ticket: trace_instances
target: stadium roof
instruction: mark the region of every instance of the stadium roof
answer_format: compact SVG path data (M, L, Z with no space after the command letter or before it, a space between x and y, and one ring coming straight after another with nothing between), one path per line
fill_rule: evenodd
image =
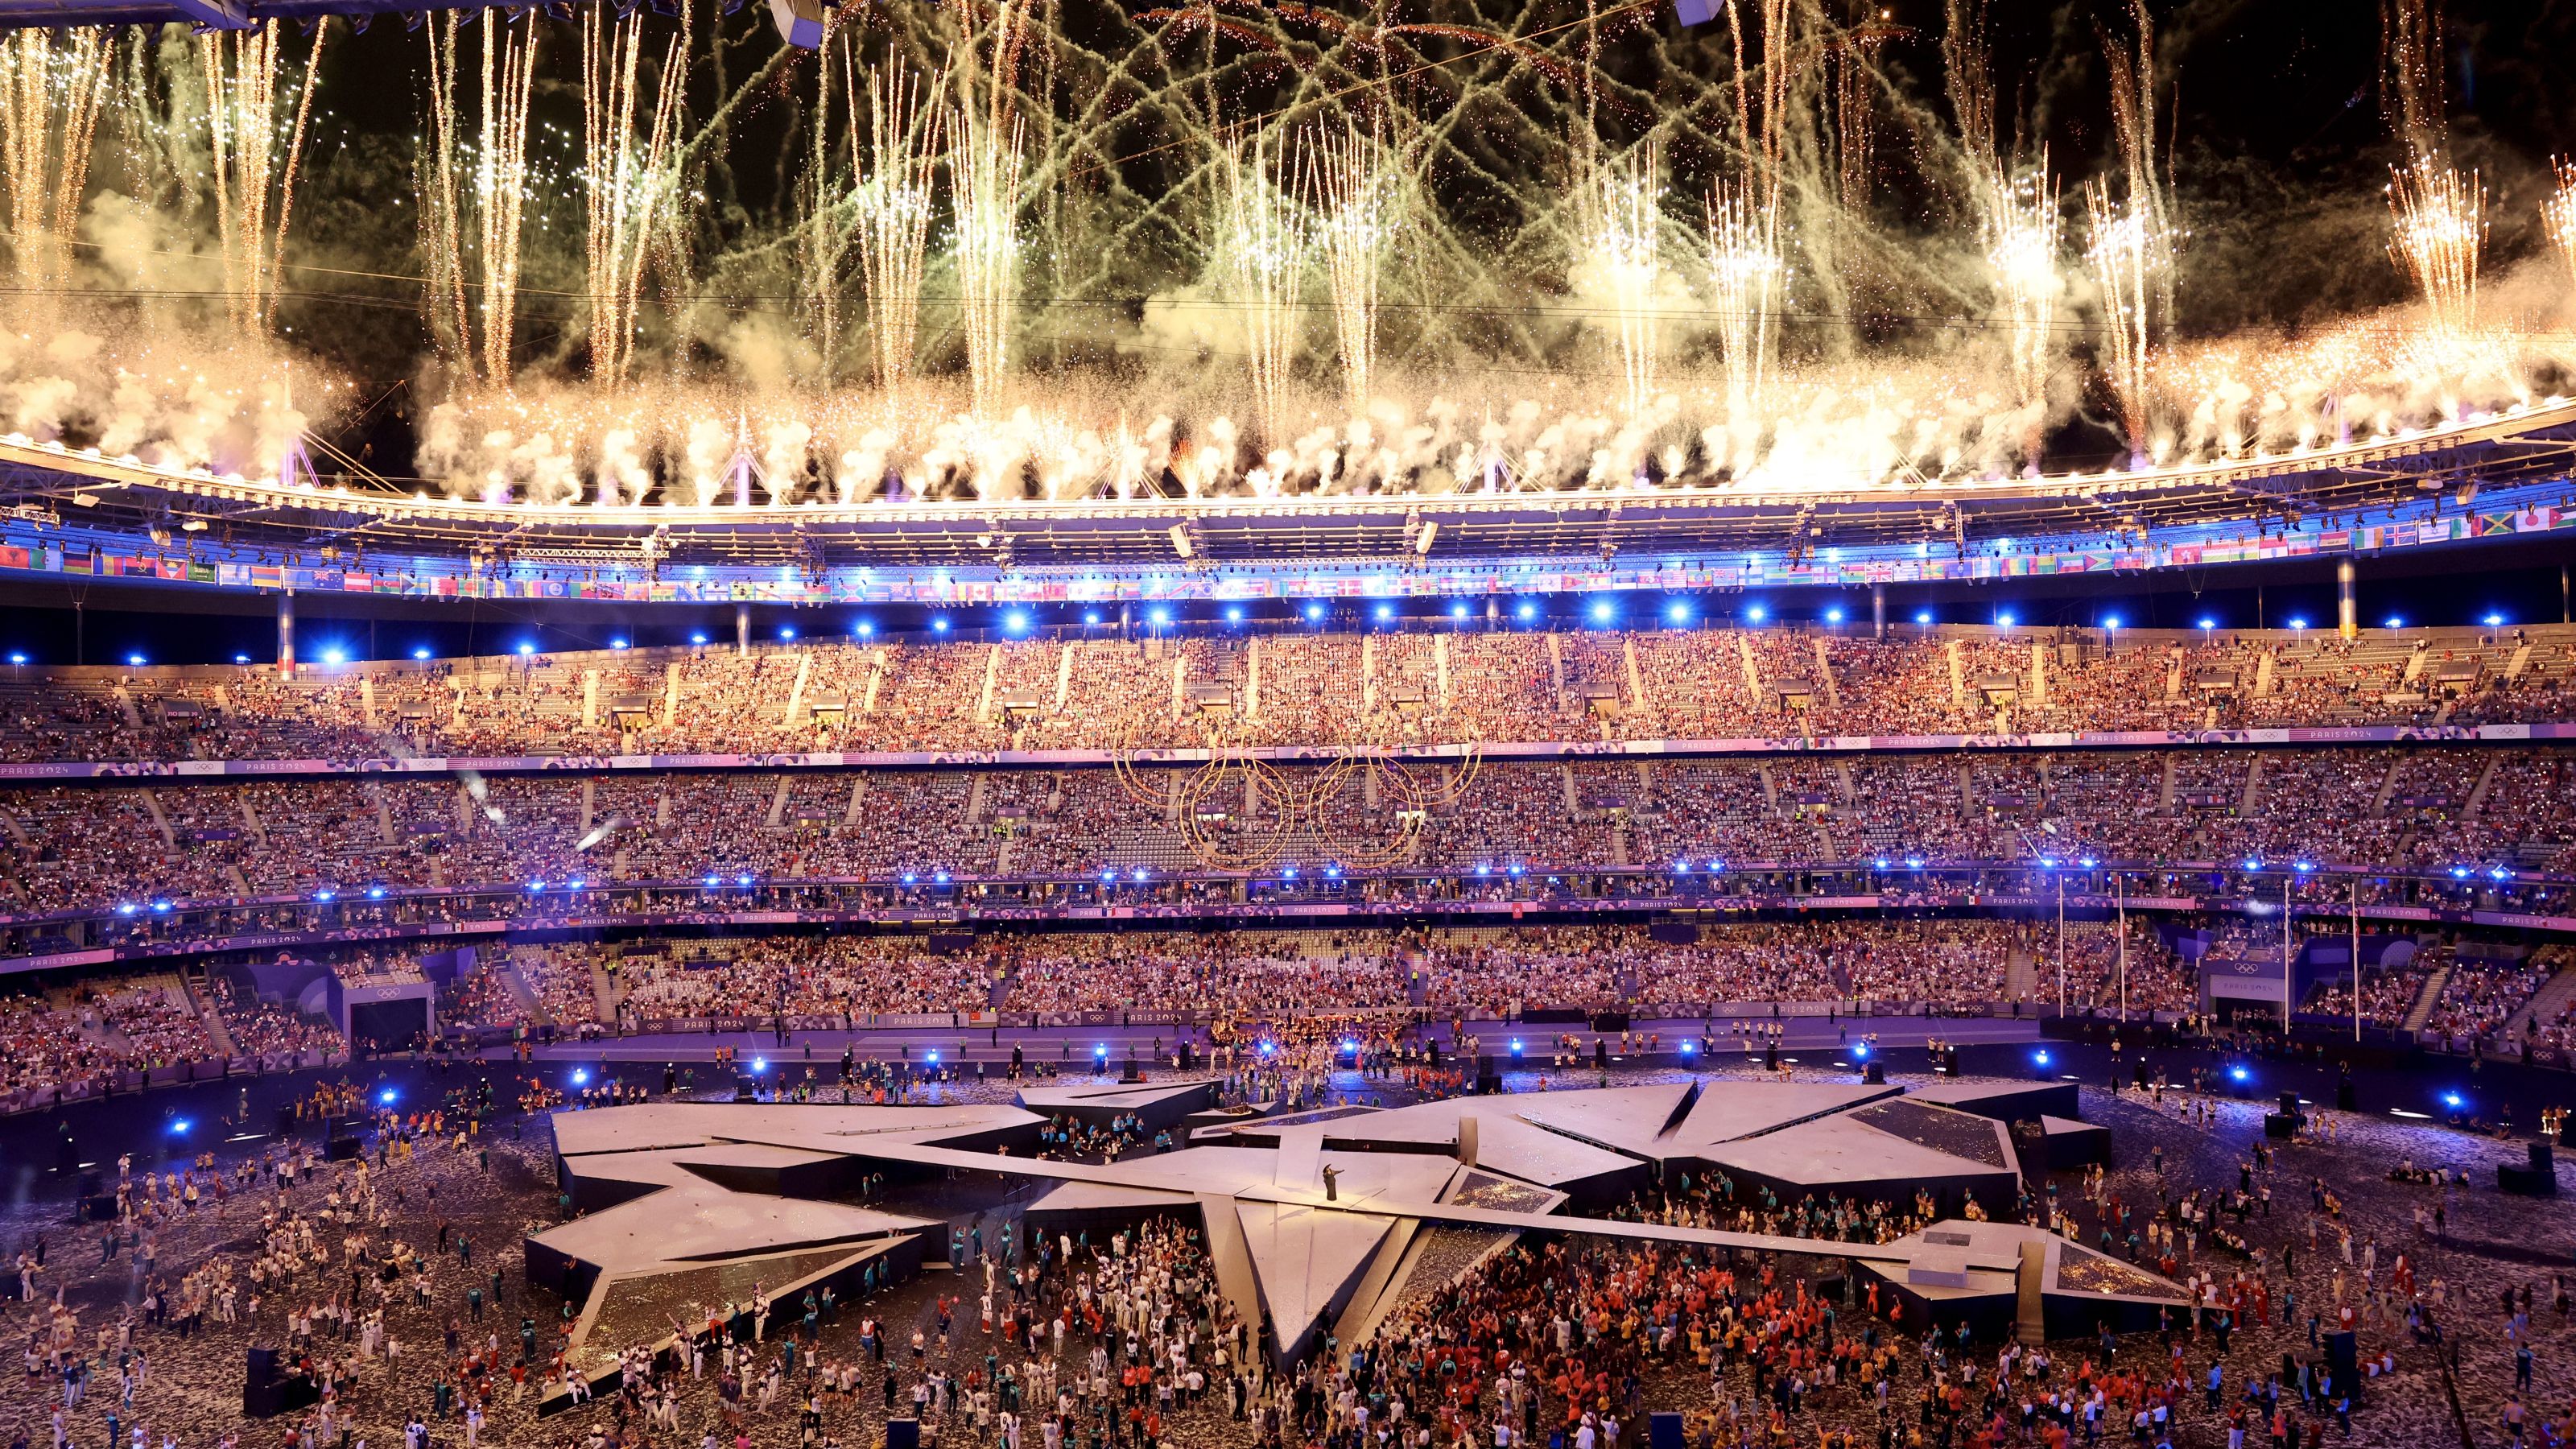
M1641 554L1716 556L1838 548L1969 547L2001 540L2120 540L2411 508L2464 491L2563 483L2576 465L2576 402L2558 397L2437 429L2208 464L2074 475L1792 489L1638 485L1570 490L1189 497L1177 493L1075 500L956 498L828 504L608 507L451 499L388 480L352 475L260 479L165 469L13 435L0 441L0 497L19 526L63 526L280 553L324 548L570 567L1021 568L1484 560Z

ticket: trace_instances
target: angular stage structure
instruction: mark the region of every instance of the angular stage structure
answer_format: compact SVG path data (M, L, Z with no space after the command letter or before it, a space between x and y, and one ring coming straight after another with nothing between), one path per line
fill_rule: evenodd
M528 1239L529 1279L584 1302L572 1346L586 1368L636 1344L669 1346L762 1291L782 1308L827 1283L843 1301L911 1275L927 1256L944 1256L965 1183L1042 1185L1024 1210L1028 1232L1063 1233L1186 1214L1203 1230L1220 1287L1243 1322L1271 1325L1267 1351L1286 1363L1330 1332L1349 1342L1525 1233L1574 1234L1843 1262L1919 1314L2026 1332L2145 1326L2183 1291L2166 1280L2033 1230L1962 1218L1888 1245L1661 1226L1590 1216L1671 1173L1726 1177L1793 1202L1805 1194L1931 1201L1939 1212L1994 1218L2015 1206L2023 1173L2012 1124L2059 1139L2084 1135L2071 1086L1946 1082L1937 1093L1876 1085L1695 1080L1267 1116L1217 1113L1209 1083L1101 1083L1027 1088L1014 1105L878 1107L676 1103L562 1112L555 1117L560 1182L587 1215ZM1119 1113L1160 1128L1198 1122L1179 1149L1081 1164L1035 1158L1039 1129L1050 1115L1101 1121Z

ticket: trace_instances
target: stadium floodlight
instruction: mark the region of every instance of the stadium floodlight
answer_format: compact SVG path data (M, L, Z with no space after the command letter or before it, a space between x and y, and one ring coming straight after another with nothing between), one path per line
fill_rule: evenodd
M1375 620L1380 623L1385 623L1391 621L1394 615L1393 605L1385 603L1380 603L1375 606L1373 613Z
M345 649L337 646L333 646L323 650L322 661L326 664L336 666L346 664L348 656Z
M1006 631L1016 634L1025 632L1029 627L1030 622L1029 617L1024 611L1014 610L1005 614L1004 623Z
M233 662L237 665L249 665L250 657L245 653L236 653ZM12 664L23 664L25 660L23 655L11 655Z
M2122 617L2117 614L2106 615L2103 621L2103 627L2108 631L2115 631L2122 627Z
M1227 623L1239 625L1244 621L1245 616L1244 611L1240 605L1228 605L1224 612L1224 617Z
M1084 616L1084 622L1086 626L1095 627L1101 623L1101 616L1097 610L1087 610Z
M875 627L872 621L862 619L856 624L856 631L859 637L864 638L872 637L875 631Z
M630 647L629 639L622 637L611 638L611 649L619 651L624 651Z
M523 640L517 645L516 652L523 657L531 656L535 651L535 646L533 642Z
M1466 620L1469 616L1469 607L1463 600L1452 603L1449 613L1453 620Z
M1325 613L1324 606L1317 602L1309 602L1304 609L1304 617L1311 622L1320 622L1323 618Z
M2385 620L2385 627L2391 630L2398 630L2405 627L2405 622L2402 616L2392 615Z
M129 667L143 667L146 663L145 656L139 653L130 653L125 660Z
M2295 632L2303 632L2308 626L2308 621L2303 617L2294 617L2288 621L2289 628Z
M932 621L933 632L943 634L949 631L950 626L949 621L945 616L937 616Z
M2483 617L2482 622L2484 626L2491 629L2502 627L2506 621L2503 615L2491 612Z
M1845 616L1844 610L1839 607L1829 608L1825 615L1828 624L1839 625L1844 622Z
M2007 610L1998 614L1996 622L1999 627L2009 630L2017 627L2017 615L2011 611Z
M783 625L778 629L778 638L783 641L793 641L796 637L796 631L793 626Z
M1669 621L1677 625L1687 623L1691 615L1690 607L1685 601L1674 601L1667 606L1666 614Z
M1589 614L1593 621L1598 624L1608 624L1614 616L1614 609L1608 600L1598 600L1590 606Z
M2197 626L2204 632L2212 631L2216 626L2216 620L2205 616L2197 621Z
M1165 627L1170 625L1172 621L1171 611L1167 608L1157 607L1150 612L1149 617L1152 624L1156 627Z
M1767 610L1764 605L1757 603L1750 606L1746 611L1746 616L1750 622L1757 624L1764 622L1767 617Z
M1516 615L1519 620L1526 622L1533 620L1536 616L1537 610L1534 603L1527 601L1523 601L1516 607Z
M1932 613L1926 609L1916 613L1915 621L1918 626L1925 627L1931 626L1934 621Z
M411 656L417 661L426 661L432 657L431 650L426 647L416 647Z
M13 651L9 656L9 663L15 666L22 666L29 662L29 656L21 651ZM247 663L247 655L236 655L237 662Z

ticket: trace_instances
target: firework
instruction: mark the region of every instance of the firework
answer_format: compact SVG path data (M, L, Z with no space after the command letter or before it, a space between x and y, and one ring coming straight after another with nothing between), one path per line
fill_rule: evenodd
M1729 417L1739 425L1753 418L1762 404L1775 343L1776 319L1786 284L1786 269L1779 246L1777 213L1743 191L1720 188L1711 194L1707 209L1707 249L1711 303L1715 310Z
M1877 53L1893 31L1883 11L1874 20L1866 19L1842 34L1831 51L1836 198L1845 217L1856 219L1867 214L1872 204L1877 154L1878 98Z
M97 118L107 86L109 48L97 30L21 30L0 38L0 193L4 193L18 286L36 291L59 287L69 275L71 242L82 205Z
M887 396L889 417L900 416L902 383L913 368L929 230L934 207L932 184L941 148L937 108L925 105L923 86L898 66L869 71L867 145L861 149L855 123L852 138L863 295L874 345L877 381ZM935 95L942 83L934 79L926 91ZM851 102L855 115L858 99L854 89Z
M471 156L467 156L458 85L460 15L449 10L426 25L431 65L431 132L427 140L421 226L427 261L423 281L433 328L450 365L464 378L506 386L510 381L524 213L529 184L527 133L540 30L531 24L512 34L502 23L485 24L479 74L480 109Z
M2478 271L2485 231L2483 187L2476 172L2461 172L2442 166L2430 154L2420 154L2412 165L2393 169L2388 194L2394 223L2390 253L2418 288L2424 300L2430 332L2458 337L2475 329Z
M2165 249L2159 242L2159 231L2144 204L2123 206L2113 201L2105 187L2096 184L2083 189L2091 233L2085 255L2100 295L2106 356L2104 367L2118 400L2133 458L2142 458L2147 451L2150 378L2154 361L2153 306Z
M2383 108L2392 130L2412 155L2438 156L2444 148L2446 130L2442 22L2438 0L2383 0L2382 28Z
M1596 163L1596 173L1577 189L1578 202L1585 203L1582 233L1583 260L1596 275L1611 317L1622 369L1627 409L1631 416L1643 413L1654 399L1658 365L1657 307L1661 283L1662 198L1660 148L1650 141L1616 159Z
M642 94L643 15L632 12L610 24L601 5L584 12L581 66L584 124L585 249L590 373L594 381L613 389L622 385L633 362L639 299L651 239L677 188L672 153L681 88L678 83L687 27L675 29L664 46L653 100L641 137L635 127Z
M1284 394L1299 337L1299 303L1309 230L1303 207L1277 174L1278 157L1268 134L1258 132L1246 143L1223 152L1225 176L1223 250L1229 302L1241 319L1253 400L1267 438L1277 441L1284 425Z
M1985 241L1988 272L2006 332L2017 401L2026 408L2042 399L2055 348L2055 317L2062 290L2058 267L2062 231L2057 194L2048 180L2044 153L2039 166L2015 176L1998 171L1989 177L1985 191Z
M2557 187L2541 206L2545 231L2567 264L2570 274L2571 296L2576 296L2576 162L2552 159L2552 169Z
M1021 250L1019 231L1025 159L1023 130L1011 104L1011 79L1023 16L1015 4L1005 0L993 21L989 60L981 64L976 34L968 33L956 72L958 100L948 125L950 178L955 227L954 260L962 326L975 405L980 416L991 407L1007 374Z
M2157 87L2153 21L2142 0L2131 0L2131 18L2137 34L2133 45L2123 46L2106 31L2102 35L2102 47L2109 80L2113 130L2125 177L2126 211L2134 215L2137 238L2147 249L2140 259L2155 285L2155 310L2140 319L2141 336L2149 336L2172 317L2175 306L2174 230L2165 177L2160 173L2156 110Z
M1375 135L1347 125L1339 131L1310 131L1303 153L1306 194L1317 216L1316 232L1332 306L1346 402L1352 417L1365 415L1372 394L1383 265L1400 225L1401 191L1388 150Z
M294 109L282 136L279 109L283 54L278 22L273 17L254 30L210 32L198 38L212 194L225 276L228 313L236 333L263 337L272 325L298 170L322 51L330 28L327 21L316 26L300 86L290 87Z

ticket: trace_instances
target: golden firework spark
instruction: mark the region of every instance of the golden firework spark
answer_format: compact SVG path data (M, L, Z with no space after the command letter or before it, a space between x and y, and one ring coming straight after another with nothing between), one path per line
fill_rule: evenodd
M2085 255L2101 299L2106 354L2105 370L2120 403L2124 427L2134 456L2144 456L2148 438L2150 388L2155 360L2152 306L2165 248L2159 243L2158 231L2145 206L2134 201L2125 207L2113 201L2104 186L2093 184L2083 189L2091 233Z
M2042 400L2055 349L2054 320L2063 288L2058 270L2062 228L2056 191L2048 180L2044 152L2038 166L2016 175L1998 171L1987 178L1984 235L1989 275L2007 334L2016 398L2024 407Z
M1581 237L1582 261L1598 275L1611 318L1621 364L1627 409L1631 417L1643 413L1654 400L1658 374L1658 301L1661 284L1662 196L1660 147L1650 140L1615 159L1600 161L1578 189L1578 202L1585 203Z
M990 25L988 38L967 32L955 71L958 99L946 131L951 140L949 167L955 226L954 263L971 384L979 417L993 407L1009 369L1009 350L1022 248L1019 232L1025 160L1024 133L1012 103L1011 78L1024 17L1016 0L1002 0Z
M2459 335L2473 330L2476 324L2478 271L2485 232L2483 187L2476 171L2462 172L2443 166L2430 154L2419 154L2413 164L2393 169L2388 194L2394 225L2390 246L2391 255L2419 289L2427 309L2428 329L2436 333Z
M2569 269L2572 298L2576 298L2576 161L2552 159L2552 169L2557 183L2554 191L2544 202L2541 209L2546 233L2560 252Z
M1243 326L1250 386L1265 438L1276 447L1284 424L1284 395L1299 336L1301 282L1308 244L1307 218L1292 189L1281 181L1275 139L1268 131L1257 131L1247 142L1223 151L1225 180L1223 250L1229 301Z
M434 331L451 366L469 379L507 387L511 376L524 215L529 185L527 139L540 30L533 23L511 33L494 12L482 29L479 105L472 156L466 156L459 90L459 14L450 10L426 26L430 55L432 120L421 222L425 253L424 287Z
M1754 418L1762 407L1776 341L1777 318L1788 274L1779 245L1777 210L1759 203L1747 190L1719 187L1711 193L1707 209L1707 249L1711 303L1714 307L1729 419L1740 426Z
M22 30L0 38L0 177L18 285L34 291L59 287L69 275L72 240L83 202L96 123L107 86L109 48L98 30Z
M1399 229L1402 191L1389 150L1375 134L1347 124L1338 131L1322 128L1309 132L1302 151L1306 193L1317 215L1317 239L1331 299L1346 402L1353 418L1366 414L1374 385L1383 265Z
M934 208L933 181L942 147L939 110L925 102L943 87L943 79L933 79L926 88L900 65L869 70L867 144L861 148L855 123L852 138L862 285L874 347L877 381L885 393L888 419L900 417L902 387L914 367L929 230ZM854 88L851 99L854 115L859 101Z
M677 181L672 155L682 88L678 83L687 34L685 24L675 29L665 44L643 134L637 134L636 119L643 93L644 16L639 12L615 20L613 30L601 5L585 10L581 60L584 113L585 248L590 369L593 380L612 389L622 386L633 363L642 280L658 223L671 204Z
M294 193L321 55L330 27L327 20L316 26L301 85L287 87L295 106L282 136L278 108L284 71L279 23L273 17L254 30L209 32L197 39L205 99L210 174L226 283L228 313L236 331L247 336L264 336L273 324L285 238L290 230Z

